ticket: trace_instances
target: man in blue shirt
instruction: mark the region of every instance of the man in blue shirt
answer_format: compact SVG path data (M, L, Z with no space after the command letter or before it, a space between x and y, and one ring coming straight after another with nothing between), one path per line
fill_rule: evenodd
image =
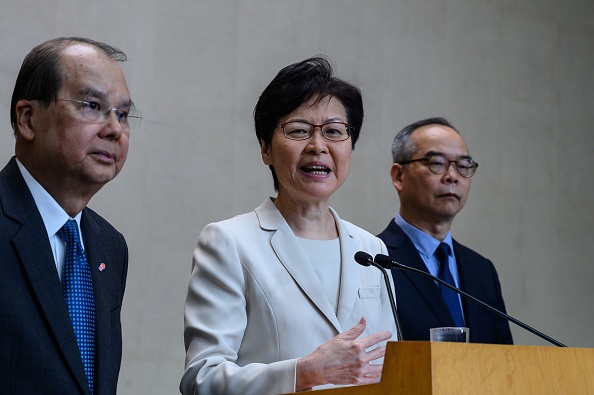
M499 310L505 313L505 306L497 273L492 262L454 240L451 235L451 227L456 214L462 210L468 197L472 177L479 165L473 160L463 139L453 125L443 118L427 118L407 126L398 133L392 146L393 162L391 169L391 177L400 199L400 212L378 236L385 242L391 257L402 264L426 271L449 282ZM398 303L398 310L404 340L429 340L429 328L451 326L465 326L470 328L470 342L512 344L512 335L507 321L477 304L453 294L448 295L449 290L430 279L418 274L394 269L393 275Z

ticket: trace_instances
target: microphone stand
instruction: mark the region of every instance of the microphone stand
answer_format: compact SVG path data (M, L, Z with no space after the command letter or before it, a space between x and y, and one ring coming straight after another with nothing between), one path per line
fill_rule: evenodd
M362 252L355 253L355 260L360 264L364 266L368 266L372 265L382 272L383 277L385 282L388 294L392 312L396 327L398 340L404 340L402 334L400 322L398 317L397 310L394 300L395 299L392 290L388 275L385 269L379 264L374 261L370 255Z
M497 315L510 321L530 332L555 345L559 347L567 347L567 346L522 322L513 317L502 312L461 290L438 278L424 271L401 264L384 255L378 254L375 258L374 263L383 268L389 263L389 268L394 268L411 271L432 279L449 288L463 296L474 301Z

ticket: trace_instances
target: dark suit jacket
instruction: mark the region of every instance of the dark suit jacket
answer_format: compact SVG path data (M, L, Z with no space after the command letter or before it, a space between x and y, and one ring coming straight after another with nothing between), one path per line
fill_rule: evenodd
M90 394L77 344L46 230L33 198L13 158L0 173L0 394ZM96 306L96 336L95 395L115 394L121 361L122 347L120 313L127 273L128 255L127 246L122 235L91 209L85 208L82 214L81 226L87 258L92 272ZM105 263L105 269L101 272L98 266Z
M439 288L434 281L417 273L392 269L398 312L404 340L429 340L429 329L436 327L455 326L443 299ZM461 289L471 295L501 311L506 312L497 273L492 262L454 240L453 244L459 275ZM462 303L466 324L470 329L470 341L476 343L512 344L512 335L507 321L474 302L462 297ZM400 263L428 272L426 266L412 242L400 227L392 220L386 229L378 235L386 244L390 256Z

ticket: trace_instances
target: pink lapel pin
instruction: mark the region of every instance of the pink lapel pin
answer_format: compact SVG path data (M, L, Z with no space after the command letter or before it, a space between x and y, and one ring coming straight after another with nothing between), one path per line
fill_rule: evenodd
M99 271L101 271L102 272L106 267L105 263L101 263L98 267Z

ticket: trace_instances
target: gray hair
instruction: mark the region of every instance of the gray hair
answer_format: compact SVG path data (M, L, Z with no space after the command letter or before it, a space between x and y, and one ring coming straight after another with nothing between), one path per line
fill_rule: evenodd
M415 130L421 127L429 125L440 125L448 127L460 134L458 130L447 120L441 117L432 117L417 121L404 127L395 137L392 146L392 153L393 163L399 163L411 160L418 148L410 137Z

